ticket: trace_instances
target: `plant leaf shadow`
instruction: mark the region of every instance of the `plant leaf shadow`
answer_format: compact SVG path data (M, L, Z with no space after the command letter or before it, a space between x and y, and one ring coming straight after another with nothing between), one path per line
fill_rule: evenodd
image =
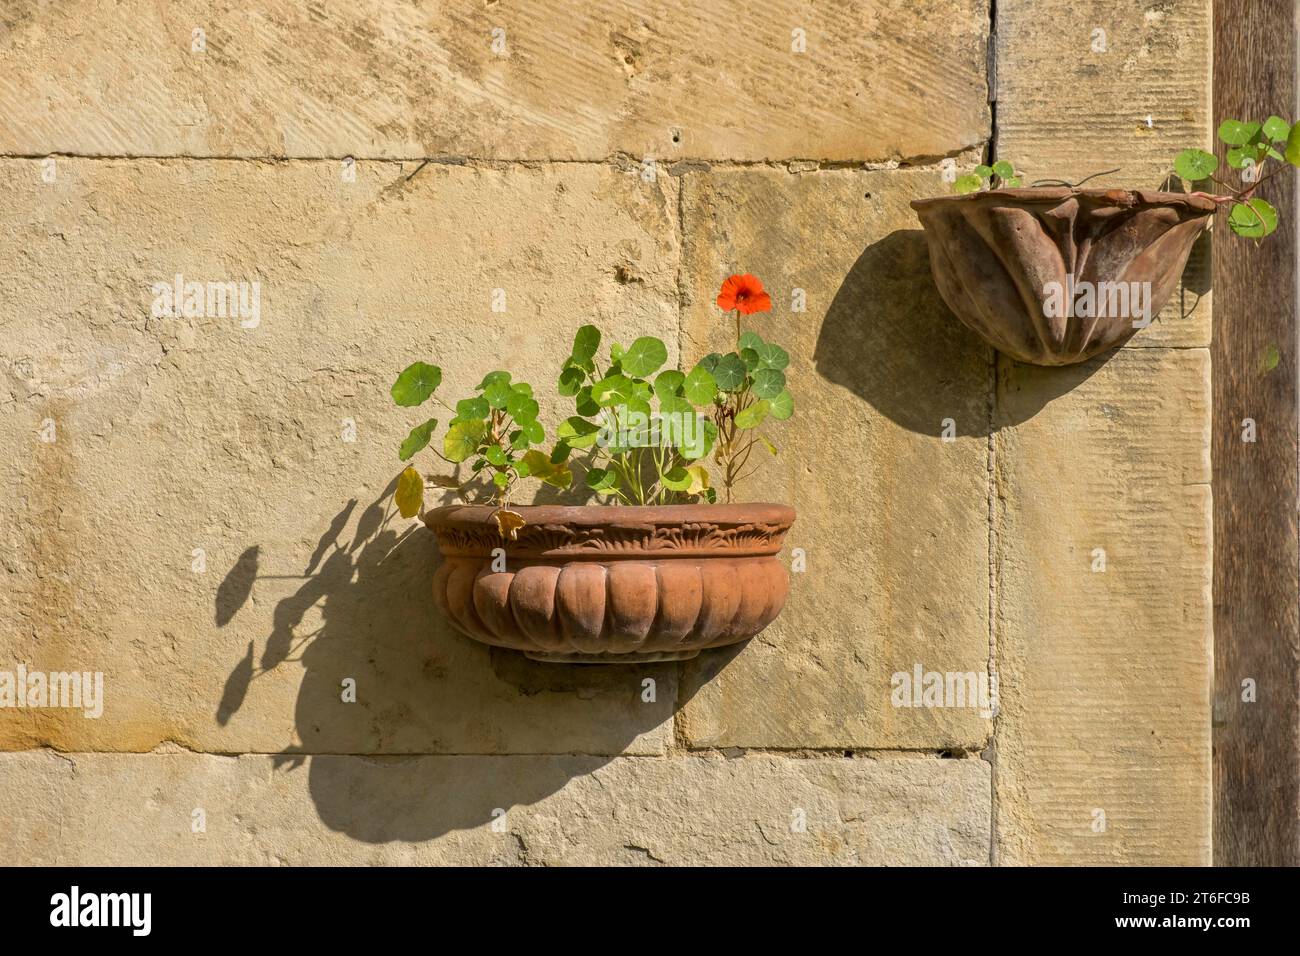
M260 560L260 546L254 545L243 552L235 564L223 579L217 591L215 603L215 622L218 627L226 626L249 599L258 572Z
M434 536L420 525L397 532L390 503L395 481L357 516L358 501L347 501L322 533L301 574L274 575L251 566L247 555L263 553L257 545L246 550L218 590L227 619L240 609L228 601L231 594L251 595L255 589L293 588L273 605L268 636L249 645L229 675L214 716L222 727L232 723L257 681L289 664L303 669L293 713L297 744L275 755L276 770L292 773L306 767L309 792L322 823L363 842L422 841L491 823L494 810L533 804L614 758L642 734L664 725L686 700L678 697L677 666L670 663L588 666L535 663L514 652L481 645L453 631L434 608L431 583L438 558ZM525 731L534 744L519 754L505 729L519 730L512 709L531 701L534 726ZM589 731L580 724L586 714L611 712L621 715L615 726ZM653 677L661 705L642 705L644 679ZM570 744L573 733L598 736L597 751ZM343 678L356 677L356 703L343 703ZM620 702L595 711L583 705L594 698Z

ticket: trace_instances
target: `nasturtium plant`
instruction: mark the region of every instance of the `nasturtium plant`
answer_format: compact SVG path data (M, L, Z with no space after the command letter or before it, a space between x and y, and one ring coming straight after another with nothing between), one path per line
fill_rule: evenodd
M1021 186L1021 179L1016 173L1012 164L1008 161L1000 160L989 165L983 164L977 166L969 173L957 177L953 184L954 191L961 194L975 192L984 189L1015 188Z
M601 360L602 334L593 324L580 327L558 376L557 393L573 402L573 412L556 427L556 443L545 452L546 432L540 420L541 407L531 386L503 370L488 373L470 395L450 405L437 394L443 377L439 366L417 361L402 371L390 389L398 406L414 408L431 401L449 414L440 443L435 438L440 418L430 418L413 426L398 448L398 458L405 463L426 450L456 468L456 476L425 475L409 464L397 478L395 497L401 515L414 518L423 508L426 481L458 489L463 499L491 502L502 537L513 538L526 519L508 505L521 479L533 479L564 489L574 483L573 464L582 465L585 488L599 496L635 506L732 500L735 485L753 472L749 459L756 446L777 455L776 445L761 429L793 415L794 403L785 379L791 357L778 345L741 328L741 316L771 310L771 299L756 276L733 275L724 282L716 303L726 311L735 311L735 349L703 356L690 370L668 367L669 347L655 336L641 336L628 345L612 342Z
M1218 176L1220 161L1213 153L1194 148L1183 150L1174 160L1174 172L1220 205L1228 208L1228 225L1235 234L1248 238L1263 238L1277 229L1278 211L1269 203L1255 194L1261 185L1288 165L1300 167L1300 124L1293 124L1273 114L1262 122L1225 119L1218 128L1218 138L1226 146L1225 161L1230 168L1238 171L1239 184L1226 182ZM1225 192L1212 192L1211 182ZM1266 171L1270 163L1276 164Z
M451 415L439 449L432 439L439 422L433 417L413 427L398 449L398 458L405 462L427 449L448 464L469 467L468 478L434 478L441 485L458 488L466 498L474 498L473 487L480 486L478 497L498 506L497 519L503 534L513 536L519 516L509 510L510 497L521 479L532 478L563 488L570 484L573 476L566 465L538 449L547 439L539 419L540 407L529 384L514 381L508 371L494 371L486 375L471 395L451 406L435 393L443 380L440 367L417 361L401 372L391 389L392 399L401 407L417 407L431 399ZM417 516L423 504L425 476L411 464L399 476L394 499L403 517Z
M771 310L771 300L757 277L747 274L732 276L725 280L716 301L719 308L735 314L736 349L731 353L706 355L696 367L710 370L718 386L713 409L713 421L717 434L713 457L720 467L720 479L727 501L731 501L734 485L755 472L757 466L749 467L751 452L760 446L773 456L777 454L777 446L761 429L767 422L789 419L794 411L793 398L787 387L786 373L791 358L780 345L765 341L757 332L741 330L741 317Z
M559 393L574 400L574 413L559 426L553 461L584 460L586 486L596 493L627 504L665 504L732 499L735 485L754 470L746 470L752 450L759 445L776 455L776 446L760 429L766 422L789 419L795 406L785 383L790 357L780 346L740 327L740 316L771 309L771 301L757 277L738 274L727 279L717 300L721 307L736 314L736 350L705 355L691 369L664 368L669 350L659 338L641 337L628 346L611 343L606 361L598 360L601 332L589 324L577 330L572 351L559 373Z
M576 332L573 348L560 371L558 392L574 401L574 412L559 425L552 461L582 460L585 465L585 483L590 490L623 503L641 505L717 500L707 469L700 462L712 447L717 434L710 420L697 409L711 407L718 387L705 372L692 379L680 370L663 368L669 358L666 344L656 337L640 337L627 347L612 342L607 362L598 359L602 335L594 325L584 325Z

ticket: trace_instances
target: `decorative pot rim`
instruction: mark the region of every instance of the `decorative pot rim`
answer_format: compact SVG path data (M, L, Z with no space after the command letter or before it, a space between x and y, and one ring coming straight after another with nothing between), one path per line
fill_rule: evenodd
M1142 206L1183 206L1200 213L1213 213L1218 205L1206 195L1198 193L1184 193L1153 190L1117 188L1084 188L1061 186L1007 188L912 200L909 206L918 211L938 205L996 200L1051 204L1071 197L1082 196L1098 201L1095 205L1107 205L1123 208Z
M501 547L512 557L545 560L571 560L575 558L624 559L763 556L777 554L797 514L791 506L773 503L738 503L647 506L607 505L523 505L510 507L527 519L514 540L503 540L494 517L499 508L488 505L447 505L428 511L422 521L436 534L443 556L484 556Z

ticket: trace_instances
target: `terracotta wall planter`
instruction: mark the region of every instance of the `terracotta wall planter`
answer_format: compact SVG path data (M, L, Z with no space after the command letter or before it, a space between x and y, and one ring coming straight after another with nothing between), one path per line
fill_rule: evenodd
M776 557L795 518L794 509L777 504L651 506L647 507L543 506L517 508L527 521L515 541L503 541L489 506L446 506L427 513L424 522L436 534L444 559L433 577L434 600L459 632L484 643L522 651L533 660L580 663L611 663L687 659L704 649L743 641L762 631L781 611L789 590L788 571ZM492 570L492 551L499 547L506 551L506 571Z
M1052 283L1099 286L1102 282L1148 283L1150 316L1156 315L1176 288L1193 243L1216 208L1206 197L1176 193L1055 187L999 190L913 201L927 238L932 271L941 295L956 316L998 350L1020 361L1041 365L1072 365L1123 343L1137 331L1133 315L1076 315L1075 301L1070 297L1066 314L1053 317L1045 314Z

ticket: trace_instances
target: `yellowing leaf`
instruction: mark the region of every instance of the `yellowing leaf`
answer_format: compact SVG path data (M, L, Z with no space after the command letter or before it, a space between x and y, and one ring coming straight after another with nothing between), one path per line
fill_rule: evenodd
M416 516L420 510L423 498L424 480L418 471L413 467L408 467L399 475L395 495L396 504L402 517L409 518Z
M710 481L708 471L701 465L693 465L686 468L690 478L690 483L685 492L690 495L697 495L702 493L710 487Z
M517 540L517 531L526 524L526 519L519 513L502 508L493 513L502 539Z
M766 417L771 406L769 400L761 399L741 410L735 417L734 422L737 428L746 429L757 427Z
M1262 362L1262 368L1265 373L1270 372L1277 367L1280 362L1281 354L1279 348L1275 345L1270 344L1265 350Z
M484 438L487 427L485 422L480 420L457 420L452 423L444 437L444 455L453 462L462 462L468 459L476 450Z
M525 467L521 470L521 474L525 473L546 483L561 488L567 488L572 480L572 474L568 465L562 462L558 463L552 462L550 456L535 450L529 450L523 457L522 462Z

